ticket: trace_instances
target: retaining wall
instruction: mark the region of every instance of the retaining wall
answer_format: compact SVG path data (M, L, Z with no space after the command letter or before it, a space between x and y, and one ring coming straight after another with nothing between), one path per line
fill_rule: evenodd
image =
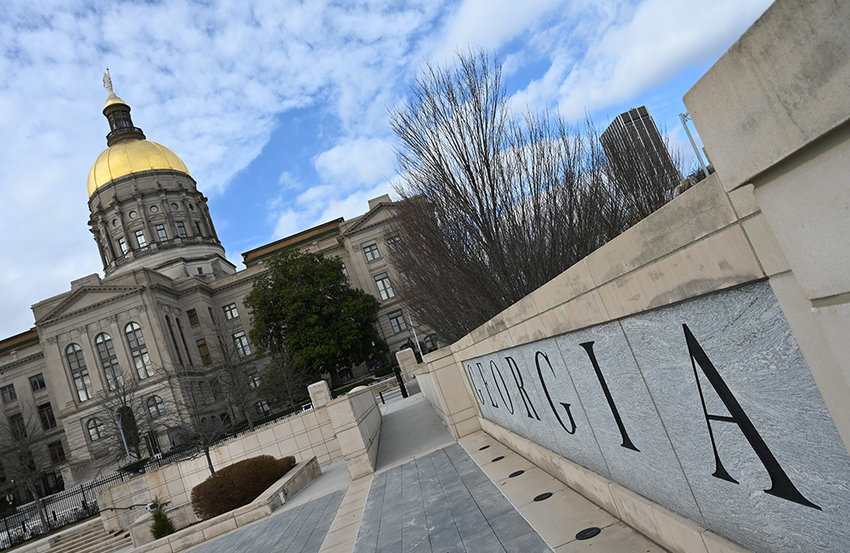
M842 552L850 550L850 456L850 339L850 185L850 101L845 88L850 79L850 37L840 26L850 18L850 3L821 0L802 6L792 1L777 1L684 98L717 172L573 267L447 348L427 355L415 371L423 392L457 438L481 428L671 551Z
M316 457L320 466L325 466L342 457L342 451L326 407L318 407L310 411L278 421L258 429L254 432L231 440L211 450L210 454L215 468L221 468L247 458L262 455L270 455L279 458L291 455L300 463ZM98 492L97 497L104 526L109 531L129 528L141 512L140 508L128 510L108 510L112 507L126 507L136 504L146 504L156 497L175 506L190 503L191 489L209 476L206 458L202 456L197 458L175 463L137 477Z

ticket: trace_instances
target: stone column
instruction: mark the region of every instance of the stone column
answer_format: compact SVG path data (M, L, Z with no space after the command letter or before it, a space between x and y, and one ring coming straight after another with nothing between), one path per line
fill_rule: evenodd
M418 365L413 349L407 348L396 353L396 359L403 375L406 380L411 378L414 374Z

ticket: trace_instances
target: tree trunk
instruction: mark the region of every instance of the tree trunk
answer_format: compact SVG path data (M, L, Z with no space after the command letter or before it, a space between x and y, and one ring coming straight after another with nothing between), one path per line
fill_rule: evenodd
M215 471L211 458L209 445L205 445L204 447L204 451L206 459L208 464L208 468L211 476L215 476Z
M243 406L243 413L244 413L248 423L249 428L250 432L254 430L254 424L250 410L250 407Z
M37 489L29 480L26 484L27 488L34 498L34 502L42 525L42 533L47 533L50 529L47 517L41 498Z

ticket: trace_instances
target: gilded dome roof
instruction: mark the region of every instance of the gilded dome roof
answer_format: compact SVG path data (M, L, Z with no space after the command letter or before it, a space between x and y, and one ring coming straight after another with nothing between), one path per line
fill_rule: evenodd
M182 160L168 148L157 143L144 139L125 139L113 145L102 152L91 167L88 177L88 191L89 197L99 188L116 179L134 173L138 173L151 170L172 170L190 174L188 169Z

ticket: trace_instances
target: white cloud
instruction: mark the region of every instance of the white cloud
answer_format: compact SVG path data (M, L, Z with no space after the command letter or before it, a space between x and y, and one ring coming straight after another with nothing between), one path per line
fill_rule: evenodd
M456 7L428 0L367 0L356 5L319 0L308 2L206 2L202 8L194 1L86 3L82 0L14 0L5 3L0 25L0 124L4 138L0 156L0 259L4 269L0 274L0 337L22 331L33 324L29 304L68 289L69 281L101 269L100 261L88 229L85 180L90 165L105 145L106 121L99 115L105 95L100 78L105 67L111 67L116 92L133 107L134 122L153 140L171 147L182 157L206 194L214 198L227 194L230 183L261 154L285 111L310 108L333 122L321 131L334 134L317 142L334 144L324 152L309 152L315 176L280 166L271 173L279 176L278 203L257 197L257 204L269 204L264 228L249 224L252 237L273 232L276 238L339 216L351 217L365 211L367 200L386 192L395 173L386 110L397 103L423 62L436 55L438 61L471 44L493 49L507 60L506 75L520 74L528 60L547 61L551 69L514 98L535 105L551 105L556 101L567 111L603 106L651 85L717 44L729 44L763 6L723 0L698 6L651 0L634 7L609 2L536 0L467 0ZM233 229L245 224L222 213Z
M720 49L731 44L769 4L771 0L761 0L743 3L736 0L719 0L712 2L671 2L664 0L648 0L635 7L621 6L613 20L611 11L604 12L596 11L595 16L584 19L580 29L560 28L561 45L552 51L550 68L546 73L512 98L516 105L551 106L555 100L561 112L569 119L579 118L586 112L624 101L641 92L660 85L680 70L696 63L703 63L720 54ZM587 48L577 48L572 30L588 35Z
M471 47L489 50L496 50L509 40L524 32L546 14L556 8L565 9L561 0L527 0L523 2L512 0L465 0L456 11L446 30L442 43L431 57L437 63L449 60L459 51L465 51Z
M395 173L393 163L394 158L392 142L386 139L374 138L359 138L343 142L320 154L313 160L317 172L323 181L338 183L342 186L373 184L378 181L387 179Z

